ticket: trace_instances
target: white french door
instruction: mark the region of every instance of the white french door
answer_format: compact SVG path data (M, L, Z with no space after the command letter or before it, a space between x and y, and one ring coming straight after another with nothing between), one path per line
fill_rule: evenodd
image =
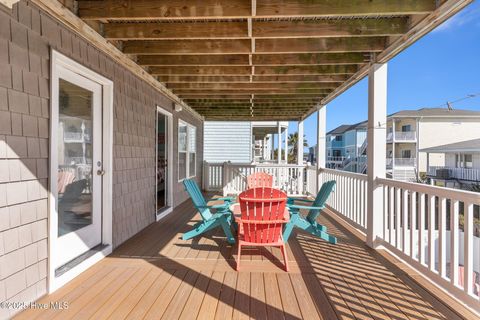
M56 142L52 147L52 179L52 191L56 198L55 208L57 213L56 236L55 241L56 245L53 266L57 268L80 256L102 242L102 180L103 172L102 145L102 85L91 80L62 66L57 66L55 77L52 81L56 84L52 98L58 101L57 107L52 110L52 130Z

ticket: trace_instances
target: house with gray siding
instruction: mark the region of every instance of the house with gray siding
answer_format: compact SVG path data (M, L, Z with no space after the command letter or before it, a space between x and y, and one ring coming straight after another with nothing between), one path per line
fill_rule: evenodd
M211 163L227 162L238 163L272 163L279 160L274 153L280 143L281 161L286 161L286 157L288 150L287 142L288 138L288 122L264 121L204 121L204 160Z

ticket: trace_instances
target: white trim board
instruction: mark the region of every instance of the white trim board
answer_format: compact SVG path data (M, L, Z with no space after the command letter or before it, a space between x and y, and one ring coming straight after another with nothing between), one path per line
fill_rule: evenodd
M173 115L158 105L157 104L155 118L158 122L157 114L161 113L167 117L167 142L168 146L167 155L167 168L168 172L167 175L168 179L167 184L168 191L167 196L167 206L170 207L163 210L156 211L155 215L156 217L156 221L158 221L173 211L173 176L174 172L173 167L174 164L173 159L173 142L174 144L173 135ZM158 162L157 156L157 152L155 152L156 162L156 166ZM155 131L157 133L157 127ZM156 188L155 186L156 194L157 192ZM155 150L157 147L155 145ZM157 123L154 124L157 126ZM157 142L157 136L156 139Z
M49 238L48 245L48 291L50 294L67 283L79 274L112 252L113 245L112 230L112 196L113 152L113 82L54 50L51 50L51 71L50 84L51 91L50 108L51 114L58 111L58 82L56 81L59 67L67 69L101 85L102 87L102 98L103 112L102 116L103 136L102 147L103 169L105 171L102 182L102 244L107 246L104 249L96 253L60 276L55 277L55 265L53 264L55 253L57 235L58 215L56 208L57 199L56 194L52 190L57 190L56 172L57 170L57 156L54 152L57 145L58 135L55 130L56 126L50 123L50 143L49 162L50 168L49 191L48 234Z

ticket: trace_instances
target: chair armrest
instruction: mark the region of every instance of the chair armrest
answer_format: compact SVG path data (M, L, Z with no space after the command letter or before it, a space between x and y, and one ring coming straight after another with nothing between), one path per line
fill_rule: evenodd
M222 201L235 202L236 199L233 197L222 197L218 198L213 198L209 200L208 201L208 202L215 201Z
M225 204L214 205L198 206L197 205L197 209L201 209L199 208L206 209L218 209L225 208L227 207L228 209L229 204L227 203L223 203Z
M325 209L325 206L319 207L310 206L294 205L288 205L288 208L293 209L307 209L320 210Z
M306 199L300 198L293 198L289 197L288 200L294 202L296 201L301 202L313 203L315 201L313 200Z

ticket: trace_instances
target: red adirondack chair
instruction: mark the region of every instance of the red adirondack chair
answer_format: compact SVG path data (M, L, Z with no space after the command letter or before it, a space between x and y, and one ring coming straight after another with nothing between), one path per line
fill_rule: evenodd
M247 177L247 188L250 189L260 187L270 187L270 189L273 185L273 176L270 175L264 172L257 172L252 174Z
M239 195L239 201L241 214L241 218L237 219L238 223L241 225L239 229L237 270L240 270L241 252L243 246L259 246L263 247L268 246L280 247L285 261L285 270L289 271L285 244L282 237L282 226L289 221L289 214L286 208L287 198L287 194L283 191L267 187L261 187L246 190Z

